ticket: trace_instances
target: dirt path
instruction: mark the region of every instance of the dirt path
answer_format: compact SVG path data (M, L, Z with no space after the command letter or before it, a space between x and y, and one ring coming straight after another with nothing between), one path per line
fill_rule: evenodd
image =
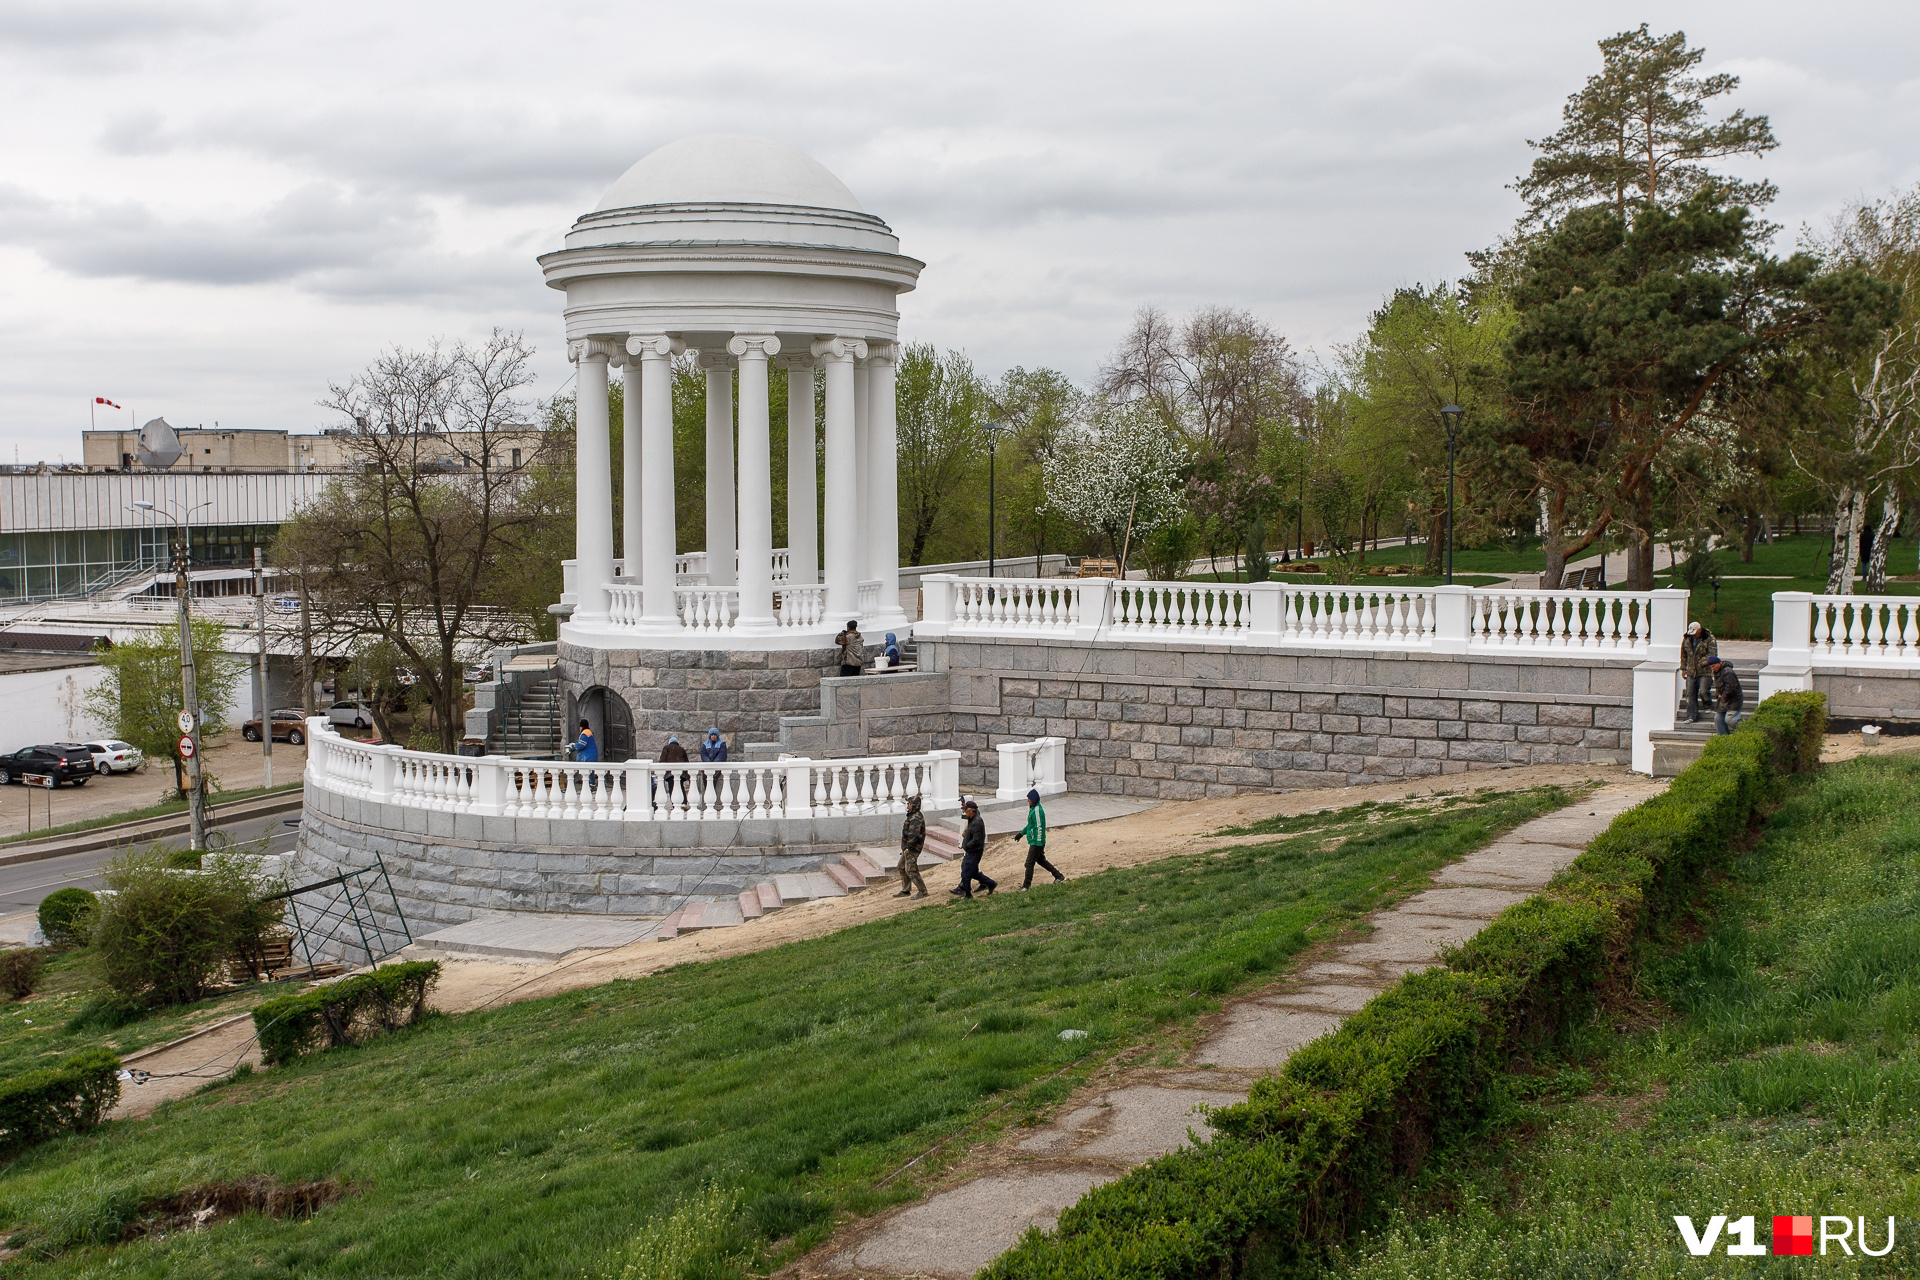
M1435 874L1430 888L1368 918L1368 929L1308 960L1276 984L1232 1002L1209 1022L1202 1041L1174 1067L1118 1066L1070 1098L1052 1124L1036 1130L1015 1130L962 1161L933 1195L915 1204L854 1224L782 1274L783 1280L854 1276L965 1280L1012 1245L1029 1225L1051 1227L1061 1211L1091 1188L1188 1142L1191 1131L1205 1131L1199 1109L1242 1101L1256 1078L1276 1068L1298 1047L1326 1033L1405 973L1436 964L1440 950L1468 939L1496 914L1540 888L1618 814L1665 788L1663 781L1617 777L1577 805L1530 822Z

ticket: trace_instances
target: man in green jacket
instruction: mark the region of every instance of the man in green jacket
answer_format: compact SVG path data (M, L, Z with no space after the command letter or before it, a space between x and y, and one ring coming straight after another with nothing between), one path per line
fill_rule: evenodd
M1047 825L1045 811L1041 805L1039 792L1035 789L1028 792L1029 814L1022 836L1029 846L1022 890L1030 889L1036 865L1043 867L1054 875L1056 882L1064 881L1066 877L1046 858Z

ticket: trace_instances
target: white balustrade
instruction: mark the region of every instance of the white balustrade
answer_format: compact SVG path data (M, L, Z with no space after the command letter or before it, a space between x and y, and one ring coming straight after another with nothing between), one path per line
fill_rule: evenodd
M1253 626L1252 594L1247 586L1236 584L1196 583L1116 582L1113 588L1113 602L1109 628L1116 635L1187 637L1209 640L1230 640Z
M784 628L822 627L826 622L825 606L827 589L822 585L776 588L774 593L778 625Z
M930 812L959 808L959 753L955 751L826 761L790 758L773 761L588 763L452 756L345 740L320 717L309 720L308 784L320 790L417 809L507 817L641 821L729 821L902 813L908 798L917 795ZM1059 772L1064 779L1064 744L1062 740Z
M881 606L881 596L882 584L878 579L859 582L857 592L857 614L863 618L870 618L879 613Z
M739 610L739 592L737 587L676 587L675 596L677 608L682 628L697 633L727 632L734 626Z
M683 586L706 585L709 577L709 565L707 552L692 552L675 556L675 569L677 584ZM771 577L774 582L787 581L791 576L790 553L788 549L776 548L771 553ZM735 570L738 574L738 551L735 555Z
M954 627L984 633L1012 634L1074 631L1081 625L1086 584L1079 580L947 578L942 581L952 589L951 615Z
M1030 741L1003 743L996 747L998 758L998 776L995 794L997 799L1017 799L1026 797L1030 791L1038 791L1043 797L1066 792L1066 739L1062 737L1046 737Z
M1487 589L1473 591L1469 599L1469 644L1476 648L1580 650L1625 653L1645 652L1651 640L1653 593Z
M1329 585L1296 587L1288 585L1282 595L1280 642L1310 645L1429 648L1437 630L1436 592L1432 589Z
M639 584L617 582L608 584L610 624L616 626L638 626L644 616L644 590Z
M1906 667L1920 666L1920 597L1813 595L1796 597L1799 610L1811 616L1799 626L1805 629L1811 661L1819 664ZM1784 631L1776 624L1776 638Z

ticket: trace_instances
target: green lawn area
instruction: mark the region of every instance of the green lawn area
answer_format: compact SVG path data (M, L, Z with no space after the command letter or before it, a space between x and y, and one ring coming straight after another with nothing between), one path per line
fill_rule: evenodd
M1454 563L1456 582L1466 573L1489 574L1502 578L1521 573L1537 573L1545 569L1545 557L1538 538L1527 538L1525 549L1517 551L1511 546L1500 544L1474 548L1456 545L1454 549ZM1366 564L1425 564L1426 548L1424 544L1382 547L1368 552L1363 559Z
M917 910L811 941L425 1024L380 1040L223 1083L141 1120L31 1150L0 1171L0 1230L35 1263L34 1275L567 1277L617 1275L636 1232L693 1232L706 1253L697 1275L728 1276L776 1264L822 1238L835 1220L917 1196L917 1182L1002 1124L1038 1122L1104 1059L1131 1049L1171 1064L1197 1019L1237 988L1264 983L1300 949L1424 883L1430 871L1569 798L1552 788L1451 797L1432 807L1370 806L1331 815L1267 842L1088 876L1027 893ZM114 1245L152 1202L195 1186L256 1175L293 1183L336 1178L349 1193L305 1222L246 1215L205 1230Z
M1696 922L1675 947L1647 967L1643 988L1616 1005L1561 1058L1543 1058L1509 1079L1512 1101L1504 1122L1484 1145L1434 1161L1407 1193L1393 1223L1363 1240L1329 1271L1348 1280L1466 1277L1500 1280L1569 1276L1699 1277L1821 1274L1913 1276L1920 1211L1920 813L1920 758L1894 755L1833 765L1798 786L1755 846L1703 897ZM1714 1214L1755 1215L1758 1243L1769 1244L1774 1214L1865 1216L1874 1248L1884 1245L1888 1216L1899 1218L1896 1250L1880 1261L1830 1252L1806 1263L1725 1256L1725 1236L1710 1257L1692 1257L1682 1243L1673 1215L1687 1215L1702 1229Z
M1722 582L1717 597L1710 587L1695 588L1689 602L1690 618L1701 621L1721 639L1772 639L1772 594L1777 591L1825 592L1830 536L1823 534L1784 535L1774 544L1756 543L1753 563L1741 563L1737 546L1716 553ZM1915 571L1916 540L1897 538L1889 548L1889 576ZM1887 595L1920 595L1920 583L1888 582ZM1678 585L1669 574L1660 574L1657 579L1660 586Z

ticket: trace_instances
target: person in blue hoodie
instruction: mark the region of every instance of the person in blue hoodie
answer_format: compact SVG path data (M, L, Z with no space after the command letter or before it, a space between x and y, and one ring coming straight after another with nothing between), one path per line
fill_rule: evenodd
M597 741L588 720L582 718L579 722L579 735L571 747L572 758L577 762L586 763L594 763L599 761L599 751Z
M700 749L700 759L704 762L724 762L728 760L728 746L715 725L709 729ZM718 796L723 794L723 774L719 771L702 776L703 789L709 782Z
M885 642L883 650L886 667L891 668L898 667L901 663L902 657L895 633L888 632L885 637Z

